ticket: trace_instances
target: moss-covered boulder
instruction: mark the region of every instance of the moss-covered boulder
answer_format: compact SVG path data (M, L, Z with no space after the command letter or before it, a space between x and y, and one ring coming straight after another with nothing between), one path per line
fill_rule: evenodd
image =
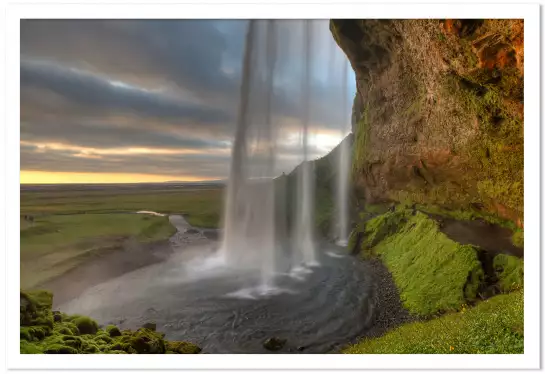
M180 341L168 341L167 344L167 353L190 354L196 354L201 352L201 348L196 345L192 343Z
M514 256L502 254L497 254L493 260L493 266L496 277L497 278L498 286L501 292L509 292L522 289L524 285L524 264L523 260Z
M105 328L108 333L110 337L117 337L122 335L122 334L118 327L114 325L109 325Z
M379 257L392 274L404 305L413 315L428 316L443 312L459 310L464 304L475 299L484 278L483 268L479 260L477 248L470 245L462 245L450 239L440 231L438 223L424 214L410 209L399 209L375 217L359 227L362 238L360 244L362 253Z
M136 331L126 330L121 331L116 325L109 325L103 330L99 328L97 322L87 316L77 315L69 315L59 312L52 312L52 294L46 291L21 291L21 302L20 353L25 354L70 354L83 353L87 354L102 353L120 354L127 353L133 354L138 353L158 354L167 353L199 353L201 349L192 343L184 342L169 342L164 339L165 335L155 331L155 324L148 326L153 329L141 328Z
M95 334L98 330L98 326L97 322L90 318L85 316L78 316L78 317L72 320L73 324L77 327L81 335L82 334Z

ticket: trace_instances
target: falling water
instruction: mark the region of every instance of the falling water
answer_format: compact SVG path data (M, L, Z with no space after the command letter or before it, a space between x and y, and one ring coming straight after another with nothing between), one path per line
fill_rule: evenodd
M222 251L223 258L230 266L261 266L262 286L271 287L273 279L276 246L275 221L274 181L276 133L271 115L271 104L273 92L273 77L274 73L276 41L274 21L260 21L250 20L247 32L240 103L235 139L233 147L230 177L227 192L224 233ZM263 43L267 46L265 55L257 46Z
M318 264L315 252L314 231L314 164L311 160L310 147L310 98L311 94L310 75L312 36L310 21L302 21L303 59L300 101L295 97L288 97L289 103L297 103L300 116L300 149L301 164L295 170L295 188L294 219L291 227L286 227L286 184L277 182L278 145L281 134L279 121L272 115L275 102L275 79L278 75L277 67L278 53L277 37L279 20L251 20L247 30L238 119L232 153L231 167L226 199L221 255L223 263L232 267L256 268L262 275L260 289L270 290L275 287L274 277L276 273Z
M348 218L349 214L348 197L349 176L350 164L350 145L346 138L340 145L340 153L338 158L339 162L338 171L337 190L336 203L337 201L338 226L337 245L346 246L348 241ZM348 69L348 62L343 63L343 74L341 87L342 89L342 103L343 113L347 112L346 108L348 103L347 95ZM345 138L350 131L350 123L348 117L344 116L341 126L342 137Z
M303 23L303 38L304 46L303 50L304 54L303 62L302 97L301 119L302 125L302 144L303 158L300 170L297 176L297 215L295 232L296 246L300 251L303 263L309 265L317 265L313 236L314 214L314 176L313 163L309 162L309 133L310 99L311 94L310 79L311 31L311 21L306 19Z

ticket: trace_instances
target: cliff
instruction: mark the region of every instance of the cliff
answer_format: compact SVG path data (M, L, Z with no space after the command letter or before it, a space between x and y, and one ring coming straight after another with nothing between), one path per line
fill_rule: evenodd
M415 203L450 210L472 211L480 215L503 219L523 228L523 60L523 20L331 20L330 29L336 41L346 54L356 74L357 88L353 114L354 152L352 177L357 195L367 204L390 201Z

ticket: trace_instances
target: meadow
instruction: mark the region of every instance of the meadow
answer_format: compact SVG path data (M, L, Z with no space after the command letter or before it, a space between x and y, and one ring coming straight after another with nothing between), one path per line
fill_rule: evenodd
M21 186L20 212L21 286L25 288L35 287L76 267L91 258L120 248L127 239L145 243L167 239L176 232L166 216L154 216L134 213L141 210L152 211L165 214L182 214L191 225L199 227L212 228L218 227L222 208L223 191L221 185L197 186L148 184L144 185L126 185L84 186L80 185L39 187Z

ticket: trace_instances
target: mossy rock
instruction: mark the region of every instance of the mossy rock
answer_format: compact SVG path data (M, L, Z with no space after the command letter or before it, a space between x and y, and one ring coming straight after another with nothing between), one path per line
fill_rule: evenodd
M41 326L32 326L24 327L22 326L20 330L20 339L31 341L36 340L42 340L47 336L51 334L51 328L48 326Z
M20 291L20 322L21 326L30 326L43 325L52 328L53 326L53 315L51 310L52 304L52 295L50 292L42 290L38 290L34 291Z
M263 343L263 347L268 350L271 351L277 351L283 348L287 341L288 340L280 338L274 337L268 339Z
M495 274L498 280L498 285L501 292L509 292L518 290L523 288L524 284L524 261L521 259L514 256L502 254L497 254L493 260L493 266Z
M122 334L118 327L114 325L109 325L105 328L108 333L110 337L117 337L122 335Z
M59 334L68 335L79 335L80 333L78 328L74 323L70 322L62 322L60 323L56 323L54 326L54 332Z
M78 353L77 349L74 348L66 345L56 344L51 344L53 345L49 345L44 349L43 353L52 354L76 354Z
M168 341L167 344L166 349L167 347L167 353L190 354L196 354L200 353L202 349L196 345L192 343L181 341Z
M516 246L520 248L523 248L524 246L524 231L521 229L517 229L514 233L512 237L512 243Z
M157 354L166 352L165 343L161 335L153 331L146 329L141 328L135 332L132 336L123 337L124 340L128 341L133 349L138 353Z
M90 318L85 316L78 316L77 318L73 319L72 323L73 322L76 327L77 325L78 331L79 329L80 334L96 334L98 330L98 326L97 322Z
M44 353L43 351L37 344L29 342L25 340L20 340L20 353L23 354L39 354Z
M164 340L165 333L155 332L155 324L145 325L150 328L141 328L134 332L130 330L120 331L118 327L110 325L103 330L99 328L97 322L88 317L80 315L67 315L61 312L52 312L52 294L46 291L37 291L27 292L21 291L21 303L20 350L21 354L37 354L44 353L48 354L105 353L113 354L160 353L167 353L166 345L170 344L169 353L200 353L200 348L194 344L183 342L168 342Z
M394 212L388 212L369 221L365 225L362 249L370 248L374 255L378 256L392 274L404 305L412 314L423 316L431 316L439 313L459 310L466 302L475 300L479 287L484 283L484 272L478 257L477 248L470 245L462 245L448 238L439 228L438 223L424 214L410 210L398 209Z

